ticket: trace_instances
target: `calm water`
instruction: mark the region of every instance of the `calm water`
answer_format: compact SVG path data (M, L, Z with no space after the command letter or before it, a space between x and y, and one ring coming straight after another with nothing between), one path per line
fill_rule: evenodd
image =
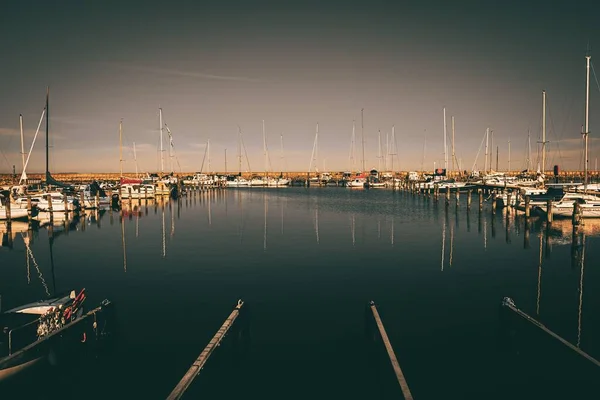
M33 258L27 264L26 235L15 223L11 248L5 235L0 253L0 290L4 309L45 297L47 293L86 287L89 309L106 297L116 304L118 328L114 345L94 359L50 370L29 398L94 399L124 398L165 399L240 299L246 301L248 330L241 340L229 336L196 380L186 398L320 398L402 398L381 342L372 342L365 333L368 322L364 306L374 299L415 399L548 398L599 398L595 382L598 371L529 325L499 312L502 297L511 296L518 307L596 358L600 358L600 222L589 221L573 240L570 221L555 221L551 229L534 217L527 227L522 217L499 212L493 217L488 204L480 215L475 203L469 213L463 196L459 208L426 198L387 190L357 190L329 188L241 189L199 193L161 204L149 203L124 212L108 211L55 227L38 227L30 235L29 245ZM16 397L13 387L2 399Z

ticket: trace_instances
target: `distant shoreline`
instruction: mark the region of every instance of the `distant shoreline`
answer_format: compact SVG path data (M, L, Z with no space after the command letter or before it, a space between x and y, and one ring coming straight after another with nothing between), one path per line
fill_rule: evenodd
M120 174L112 172L102 173L86 173L71 172L67 173L52 173L52 176L59 181L70 182L90 182L95 180L100 181L114 181L119 179ZM559 176L560 180L571 179L583 179L584 171L573 170L575 171L560 171ZM291 179L306 179L308 172L272 172L267 175L274 176L278 176L281 174ZM16 179L12 174L0 174L0 183L5 184L17 183L20 177L20 173L16 175ZM45 181L45 173L29 173L27 179ZM265 176L265 172L243 172L241 176L248 178L254 175ZM596 171L592 171L587 173L590 179L597 180L600 176L600 172ZM206 173L212 175L238 175L238 172L216 172ZM183 172L174 174L175 176L180 177L190 176L197 172ZM342 177L343 171L337 172L330 172L334 179L338 179ZM400 178L406 178L408 171L396 172L396 176ZM128 172L123 174L124 177L135 178L137 173ZM546 173L547 180L555 177L551 170ZM448 177L459 177L459 172L449 172ZM521 171L511 171L510 173L506 172L506 174L511 176L518 175ZM309 176L315 176L318 174L312 171ZM434 171L425 171L426 174L432 174ZM140 178L146 174L137 174Z

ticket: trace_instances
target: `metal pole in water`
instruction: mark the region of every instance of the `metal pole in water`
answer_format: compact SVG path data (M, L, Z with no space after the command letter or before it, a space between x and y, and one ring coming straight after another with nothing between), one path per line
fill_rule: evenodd
M181 380L173 390L168 397L167 400L171 400L180 399L193 381L200 372L208 360L210 356L219 345L239 315L241 309L244 303L239 299L237 305L213 337L209 343L194 362Z
M517 308L513 300L509 297L504 297L501 305L514 312L518 315L539 328L543 331L559 341L566 346L597 366L600 367L600 362L583 351L579 348L570 343L549 329L544 325L524 312Z
M403 373L401 369L398 361L396 357L391 344L384 327L374 302L370 301L370 307L372 312L377 326L386 349L396 376L399 383L405 400L413 400L413 398Z

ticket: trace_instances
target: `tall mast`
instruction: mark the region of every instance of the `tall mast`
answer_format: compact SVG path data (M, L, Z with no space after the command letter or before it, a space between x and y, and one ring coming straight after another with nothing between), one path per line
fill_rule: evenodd
M363 174L365 170L365 160L364 131L364 115L363 117L364 108L361 108L361 123L362 151L362 170Z
M378 134L378 157L379 161L378 166L378 171L381 171L381 164L382 160L381 149L381 133L379 129Z
M47 87L46 108L46 179L49 172L49 87Z
M136 146L135 142L133 142L134 160L135 164L136 176L137 179L139 177L138 170L137 157L136 150Z
M584 163L584 191L588 190L587 189L588 177L588 145L589 123L589 80L590 60L591 56L586 54L586 94L585 117L584 142L585 146Z
M394 179L395 179L394 168L393 163L396 148L395 133L395 125L393 125L392 128L392 134L391 141L392 151L394 151L394 153L391 153L391 165L392 179ZM395 180L393 180L392 186L394 187L395 183Z
M546 108L546 92L544 89L542 93L543 100L543 104L542 127L542 164L541 173L545 175L546 163Z
M530 131L528 128L528 143L527 162L526 169L527 167L527 173L529 173L531 168L531 142Z
M496 157L496 171L500 170L499 169L498 166L499 150L499 146L497 146Z
M281 149L280 160L280 172L283 173L284 165L284 160L283 141L283 134L280 134L280 145Z
M489 131L489 128L487 128L486 131L486 138L485 155L484 170L484 174L487 174L488 152Z
M494 129L490 130L490 135L489 162L489 166L490 172L492 171L493 161L492 163L493 151L493 146L494 142L493 137L494 139L493 130Z
M456 170L455 169L455 164L454 166L455 158L455 127L454 116L451 117L452 133L452 144L451 142L452 148L452 171Z
M265 125L264 118L262 121L263 146L264 158L264 162L265 170L264 168L265 173L265 177L267 176L268 166L267 149L266 142Z
M20 125L21 145L22 165L22 171L26 170L25 169L25 160L24 141L23 122L23 118L21 113L20 115Z
M444 167L447 172L448 166L447 147L447 141L446 143L447 137L446 117L446 110L444 106L443 111L443 121L444 125L443 129L444 139Z
M238 153L239 169L239 173L241 177L242 159L242 137L241 128L238 124Z
M350 172L354 172L356 168L355 165L355 120L353 120L352 131L351 143L350 156L351 163L350 168Z
M207 153L208 163L207 172L210 173L212 172L210 162L210 139L207 139Z
M159 121L160 141L160 147L161 167L161 174L165 173L164 172L164 160L163 139L163 131L162 112L162 108L159 108Z
M509 137L508 142L508 171L510 174L511 170L511 142Z
M225 169L224 173L227 174L227 150L225 147L224 152Z
M122 118L119 124L119 150L120 170L120 177L124 176L123 175L123 171L122 164L123 160L122 155Z

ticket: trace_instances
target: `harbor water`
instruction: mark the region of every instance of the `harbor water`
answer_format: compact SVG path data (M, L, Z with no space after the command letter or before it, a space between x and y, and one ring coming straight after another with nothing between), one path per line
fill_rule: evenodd
M244 302L246 327L241 335L229 335L194 382L185 398L332 399L395 399L403 397L382 343L369 334L368 302L374 300L414 399L598 398L599 369L522 319L507 317L500 303L508 295L517 307L596 359L600 357L600 221L588 220L574 233L570 220L556 220L551 224L500 208L493 214L489 203L480 211L475 198L469 210L464 194L458 203L405 192L386 189L356 190L338 187L195 190L177 199L124 202L121 210L90 211L83 217L43 226L13 223L10 235L2 228L3 241L0 253L0 293L4 310L66 290L86 288L88 309L106 298L114 302L116 319L111 344L95 354L34 371L32 377L4 389L0 398L73 399L165 399L241 298Z

